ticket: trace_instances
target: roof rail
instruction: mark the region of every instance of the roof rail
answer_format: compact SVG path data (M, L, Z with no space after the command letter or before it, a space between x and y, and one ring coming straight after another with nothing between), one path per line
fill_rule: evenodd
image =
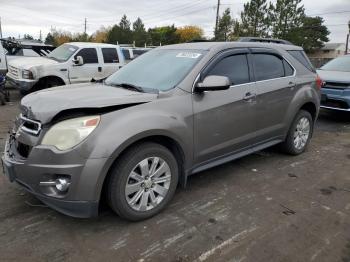
M241 42L256 42L269 43L284 44L289 45L293 45L292 43L286 40L270 38L266 38L252 37L241 37L236 41Z

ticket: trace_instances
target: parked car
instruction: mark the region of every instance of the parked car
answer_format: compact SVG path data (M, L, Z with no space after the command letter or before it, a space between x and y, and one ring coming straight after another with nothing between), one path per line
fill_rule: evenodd
M21 100L21 113L7 141L3 158L5 173L10 180L18 183L49 206L65 214L77 217L88 217L97 215L100 201L104 193L112 209L123 218L135 221L149 218L162 210L172 198L178 185L185 186L188 176L280 143L285 152L296 155L304 152L311 138L320 103L320 81L315 72L294 58L295 52L303 53L302 48L293 45L233 42L215 43L188 43L157 48L135 59L101 83L89 83L52 88L31 94Z
M23 56L28 57L37 57L44 56L48 55L56 47L33 41L24 41L4 39L0 39L0 75L5 75L8 70L8 64L11 60L16 59Z
M140 48L126 47L122 47L122 51L126 61L128 61L128 62L145 53L153 49L151 48Z
M53 51L46 57L29 58L27 57L20 58L9 62L9 71L7 75L8 80L24 94L31 92L56 86L78 83L88 82L93 79L97 80L105 78L117 71L120 67L124 65L124 57L119 46L109 44L78 42L73 42L61 45Z
M324 82L321 91L322 94L321 99L321 108L339 111L343 111L350 112L350 55L340 57L336 58L327 63L323 66L317 71L321 78Z

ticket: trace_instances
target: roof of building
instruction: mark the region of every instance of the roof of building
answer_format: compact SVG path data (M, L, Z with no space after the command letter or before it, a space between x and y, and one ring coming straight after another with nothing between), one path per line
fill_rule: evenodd
M325 43L323 47L322 46L321 50L335 50L341 47L343 47L342 49L346 50L345 49L345 44L343 43Z

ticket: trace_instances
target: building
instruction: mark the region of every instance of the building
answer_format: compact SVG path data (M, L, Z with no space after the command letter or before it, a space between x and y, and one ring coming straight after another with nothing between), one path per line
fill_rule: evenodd
M318 50L308 54L310 58L320 58L331 59L344 55L345 51L345 43L325 43L324 47Z

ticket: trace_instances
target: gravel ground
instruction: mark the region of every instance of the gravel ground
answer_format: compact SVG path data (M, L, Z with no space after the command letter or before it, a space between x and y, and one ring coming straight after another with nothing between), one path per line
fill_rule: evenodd
M17 185L8 183L0 170L0 261L7 261L261 261L350 261L350 115L322 112L317 123L313 139L306 154L294 157L281 154L275 149L269 149L192 176L186 189L179 189L169 207L159 215L146 221L135 223L123 221L107 208L103 209L99 217L94 219L75 219L60 214L46 207ZM0 150L3 150L7 130L18 111L18 96L13 92L13 103L0 107Z

